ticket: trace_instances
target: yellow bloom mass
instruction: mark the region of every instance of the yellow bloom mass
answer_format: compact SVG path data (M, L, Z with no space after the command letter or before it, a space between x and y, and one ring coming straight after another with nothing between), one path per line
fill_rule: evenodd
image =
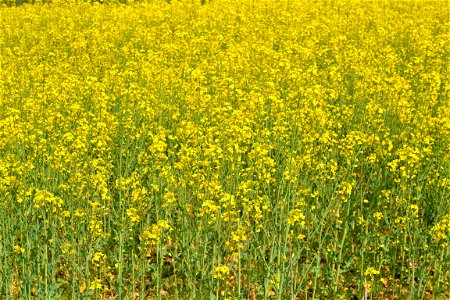
M447 1L273 0L0 0L0 285L0 299L229 299L375 299L450 298L450 160L449 9Z

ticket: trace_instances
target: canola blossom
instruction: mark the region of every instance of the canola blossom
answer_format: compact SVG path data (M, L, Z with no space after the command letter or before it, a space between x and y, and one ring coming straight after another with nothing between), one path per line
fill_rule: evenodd
M449 78L450 28L448 1L265 0L157 1L57 1L19 5L0 0L0 299L447 299L450 295L450 91Z

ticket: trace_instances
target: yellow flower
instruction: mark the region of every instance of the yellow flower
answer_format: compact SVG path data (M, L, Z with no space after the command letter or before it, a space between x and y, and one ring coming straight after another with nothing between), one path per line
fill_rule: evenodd
M379 273L381 272L371 267L369 269L368 267L364 273L365 276L368 276L373 277L375 275L381 274Z
M90 283L90 290L94 290L101 289L103 287L102 282L101 280L97 278L98 279L96 279Z
M373 218L374 217L378 220L376 221L380 221L383 217L383 214L380 212L376 212L373 214Z
M17 253L17 255L25 252L25 249L23 248L19 245L14 245L13 250L16 255Z
M225 279L229 276L230 272L230 268L228 266L224 265L220 265L220 266L215 267L214 272L214 278L219 279Z
M301 211L300 209L294 209L289 212L289 213L287 221L289 225L293 226L294 225L298 223L299 225L303 227L306 224L304 220L305 220L305 216L304 215Z
M128 208L126 212L127 215L130 219L133 224L135 224L139 222L140 221L140 217L137 212L137 209L135 208Z

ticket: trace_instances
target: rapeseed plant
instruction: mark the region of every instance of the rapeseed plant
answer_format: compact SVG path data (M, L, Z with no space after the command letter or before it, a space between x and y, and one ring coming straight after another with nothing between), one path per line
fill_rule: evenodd
M21 6L21 1L0 0L0 299L132 298L205 299L420 299L449 297L450 241L450 95L448 65L450 47L448 4L438 1L276 1L270 0L158 1L35 1Z

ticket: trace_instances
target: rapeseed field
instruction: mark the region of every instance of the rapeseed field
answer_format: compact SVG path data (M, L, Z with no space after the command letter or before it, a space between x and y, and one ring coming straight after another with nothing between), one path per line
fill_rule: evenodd
M450 166L449 1L257 0L72 2L64 0L23 4L1 0L0 12L0 299L450 299Z

